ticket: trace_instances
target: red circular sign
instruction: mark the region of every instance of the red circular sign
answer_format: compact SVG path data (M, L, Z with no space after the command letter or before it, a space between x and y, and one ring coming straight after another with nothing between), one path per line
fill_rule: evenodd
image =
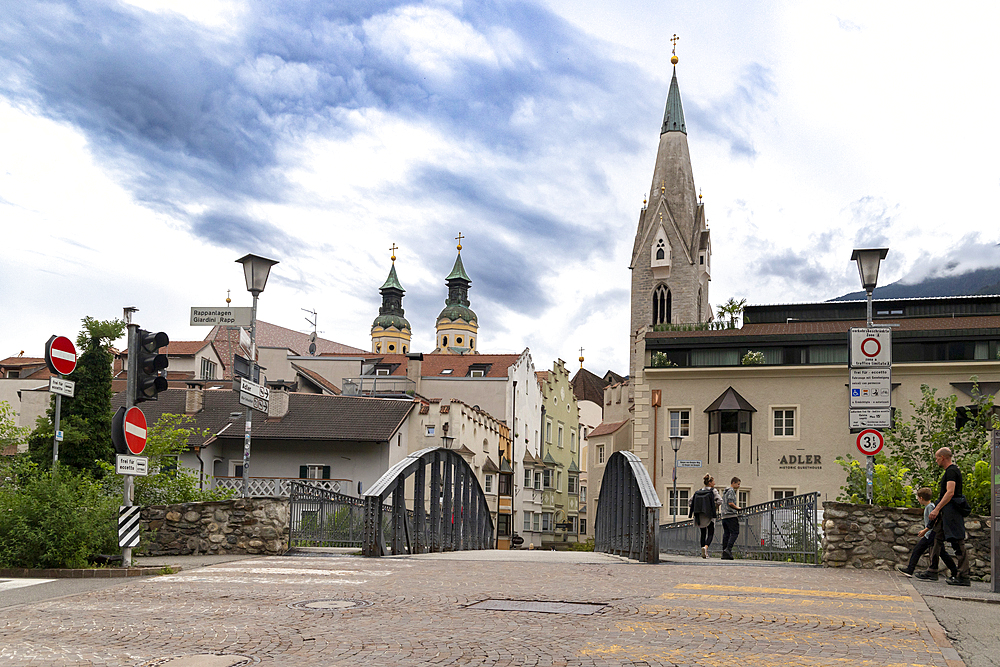
M877 357L881 350L881 345L877 338L869 337L863 340L861 344L861 350L864 355L869 358ZM870 353L869 354L868 347L870 342L875 344L875 351Z
M52 336L46 344L46 360L49 367L57 373L64 375L71 374L75 369L77 362L77 356L75 346L68 338L61 336Z
M132 407L126 413L123 424L124 435L127 446L130 452L135 455L141 454L146 444L147 423L143 413L138 407Z
M884 442L882 434L877 429L866 429L858 434L856 442L858 450L864 455L873 456L882 449Z

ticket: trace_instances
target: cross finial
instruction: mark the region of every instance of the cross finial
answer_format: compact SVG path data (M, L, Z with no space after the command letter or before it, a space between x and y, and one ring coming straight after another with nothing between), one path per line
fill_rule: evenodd
M390 250L391 250L391 260L394 264L395 258L396 260L395 252L398 248L398 246L394 243L393 243Z
M459 242L457 246L458 251L460 252L462 248L461 242L463 238L465 238L461 232L460 231L456 239Z
M584 357L584 349L582 346L579 351L580 351L579 361L580 363L580 368L583 369Z
M230 292L232 291L227 289L227 296L226 301L227 305L231 303Z
M673 44L671 62L674 66L678 63L678 59L676 55L676 44L679 40L679 38L675 33L670 40Z

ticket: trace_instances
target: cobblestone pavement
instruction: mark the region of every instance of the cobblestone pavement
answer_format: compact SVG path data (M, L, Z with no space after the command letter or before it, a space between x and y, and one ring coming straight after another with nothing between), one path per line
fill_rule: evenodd
M6 608L0 617L0 665L171 665L163 659L188 656L171 664L240 665L242 655L261 665L485 665L565 666L730 665L764 666L845 665L851 666L962 665L937 622L907 579L884 572L723 564L640 564L588 553L588 562L569 562L534 553L530 560L438 559L433 558L277 557L219 564L166 576L134 580L117 587ZM486 599L603 604L596 613L554 613L467 608ZM233 654L205 663L191 657L199 654ZM345 608L351 601L368 605Z

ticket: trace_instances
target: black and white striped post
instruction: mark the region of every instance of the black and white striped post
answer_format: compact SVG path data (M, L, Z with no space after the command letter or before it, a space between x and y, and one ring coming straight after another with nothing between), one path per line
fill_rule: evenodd
M119 546L130 549L135 547L139 544L141 521L140 513L141 507L133 505L126 506L122 505L119 512L118 524ZM129 564L123 564L126 568Z

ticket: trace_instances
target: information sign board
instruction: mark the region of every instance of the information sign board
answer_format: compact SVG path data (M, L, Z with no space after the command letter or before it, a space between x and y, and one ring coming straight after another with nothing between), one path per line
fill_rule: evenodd
M190 326L231 326L250 327L252 318L252 307L190 307Z
M871 367L878 367L887 368L891 367L891 329L884 327L879 328L851 328L850 333L850 368Z
M123 455L119 454L116 457L116 474L144 476L148 476L148 457Z
M49 380L49 391L54 394L57 394L68 397L73 397L75 389L75 382L52 376Z
M261 385L255 383L246 378L240 378L238 390L242 393L246 393L264 400L269 400L269 389ZM234 380L234 385L237 383Z
M887 429L891 427L891 409L849 409L849 428L854 429L882 428Z
M239 400L240 404L255 410L266 413L268 413L269 401L245 392L239 392Z
M891 389L891 368L866 367L850 369L850 408L878 408L887 409L891 407L890 397Z
M677 460L677 468L698 468L702 467L702 460Z

